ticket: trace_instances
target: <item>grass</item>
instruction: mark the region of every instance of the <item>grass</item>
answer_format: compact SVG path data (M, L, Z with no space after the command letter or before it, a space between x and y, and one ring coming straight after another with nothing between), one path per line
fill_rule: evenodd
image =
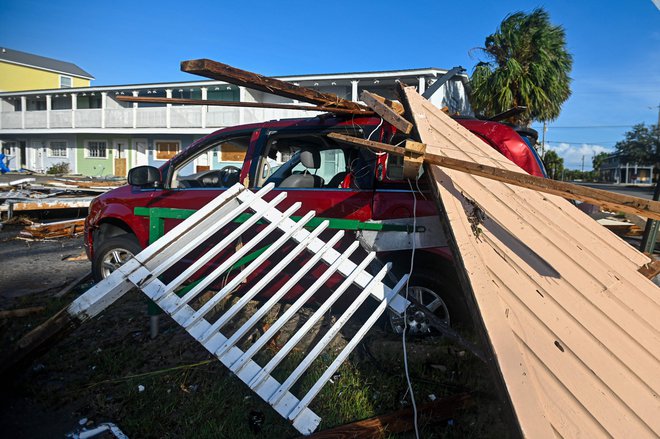
M163 317L161 336L153 340L149 339L143 298L136 293L130 293L97 318L84 325L38 360L44 367L31 370L18 382L16 391L50 410L72 407L74 417L86 417L98 423L106 421L116 422L129 437L153 438L288 438L300 436L294 428L169 319ZM398 338L372 330L370 337L356 350L314 400L309 408L322 417L321 430L393 411L410 405L410 398L402 368ZM476 405L474 409L463 412L450 422L444 421L420 426L423 437L508 437L509 433L486 366L468 354L463 354L438 338L412 342L416 351L432 353L425 356L411 358L411 374L416 400L420 403L429 401L429 394L439 398L466 390L475 392ZM12 320L0 327L0 348L4 349L24 333L66 304L68 300L33 299L21 300L21 306L46 305L49 309L40 316ZM294 390L299 397L312 385L334 358L323 353ZM295 368L305 354L295 350L273 374L280 378ZM252 418L264 420L256 427ZM414 437L413 433L407 433L396 437ZM267 356L258 359L262 365Z

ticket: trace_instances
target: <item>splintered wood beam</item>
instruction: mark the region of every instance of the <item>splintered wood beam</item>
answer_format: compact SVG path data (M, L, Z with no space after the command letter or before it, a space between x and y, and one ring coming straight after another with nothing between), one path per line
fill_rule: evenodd
M632 213L660 221L660 201L653 201L573 184L534 176L527 174L442 156L436 154L424 153L424 163L436 165L526 188L600 206L608 210ZM405 148L395 146L378 142L361 139L336 133L329 133L328 137L344 142L398 155L405 156L406 152Z
M660 260L654 260L646 264L641 267L638 271L642 274L649 279L655 278L660 272ZM653 259L652 255L646 254Z
M414 429L414 414L412 408L406 408L388 414L382 415L321 431L304 438L313 439L373 439L387 437L392 434L403 433ZM475 403L469 394L463 393L420 405L417 410L420 424L433 423L438 423L451 418L458 412L467 408Z
M195 74L209 78L214 79L276 95L291 98L325 107L341 108L355 110L368 110L364 106L339 97L333 94L327 94L276 79L267 77L208 59L181 61L181 70L185 72Z
M326 112L338 114L368 116L372 116L376 114L372 111L354 110L342 108L286 104L251 102L224 101L170 98L136 97L130 96L117 96L116 100L125 102L140 103L155 103L172 104L195 105L217 106L236 107L262 108L285 109Z
M408 134L412 131L413 125L399 114L403 114L403 108L400 103L398 106L399 112L387 103L391 104L394 102L385 100L385 98L371 93L367 91L363 91L361 95L361 100L364 102L380 116L403 133Z

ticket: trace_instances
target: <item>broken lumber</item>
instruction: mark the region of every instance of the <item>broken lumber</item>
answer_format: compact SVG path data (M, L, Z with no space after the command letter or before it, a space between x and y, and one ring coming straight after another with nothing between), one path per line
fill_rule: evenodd
M293 109L291 110L311 111L326 112L338 114L351 115L372 116L376 113L372 111L329 107L289 104L283 104L259 102L247 102L225 101L206 100L171 98L134 97L130 96L117 96L115 99L126 102L145 103L160 103L171 104L211 106L243 107L252 108Z
M55 298L61 298L77 286L87 281L92 279L92 275L91 271L79 277L74 280L52 296Z
M564 198L428 163L426 168L453 253L458 272L478 329L490 353L491 365L523 437L657 437L660 433L660 402L657 397L660 384L660 289L638 271L639 267L649 262L649 258L586 216ZM428 152L516 172L516 166L420 96L410 87L403 91L402 103L416 126L417 140L426 144Z
M638 271L648 279L652 279L656 277L656 276L660 274L660 260L654 260L646 264L641 267Z
M321 431L305 438L316 439L376 439L388 437L393 434L403 433L414 429L414 414L412 408L406 408L390 413ZM420 405L418 409L418 424L437 423L450 419L458 412L467 408L474 403L469 394L463 393Z
M25 227L20 233L21 236L34 238L35 239L50 239L64 237L72 237L80 235L84 232L84 219L75 219L48 223L33 224Z
M386 121L403 133L408 134L412 131L413 125L401 116L399 112L393 107L394 102L386 100L382 97L371 93L367 91L363 91L361 95L361 100L364 102ZM402 105L397 103L401 113L403 110Z
M0 319L4 319L16 317L22 317L33 314L39 313L45 310L45 307L41 306L31 307L18 309L8 310L0 310Z
M34 178L22 178L24 179L20 179L7 182L0 182L0 187L9 187L22 185L34 182L37 180Z
M439 154L443 150L441 145L427 145L427 148L432 147L437 153L426 152L423 156L425 163L431 164L526 188L541 192L598 205L607 209L640 215L654 219L660 219L660 202L616 193L530 175L523 172L516 165L516 170L482 164L477 162L449 157ZM405 156L407 151L405 148L331 132L328 137L344 142L398 155ZM503 162L507 159L498 156L496 161Z
M339 97L335 95L322 93L315 90L299 86L280 80L263 76L252 72L246 71L208 59L181 61L181 70L185 72L195 74L209 78L222 81L276 95L311 103L322 107L341 108L352 110L368 110L365 106Z

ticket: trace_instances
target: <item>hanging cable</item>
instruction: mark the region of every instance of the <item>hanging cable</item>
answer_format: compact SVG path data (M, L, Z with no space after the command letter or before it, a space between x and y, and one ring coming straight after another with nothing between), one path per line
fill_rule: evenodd
M418 418L417 408L409 372L406 342L406 337L408 326L407 311L408 307L407 306L403 313L404 321L404 327L402 333L402 341L404 365L404 369L413 408L415 433L416 439L419 439ZM417 198L409 178L408 181L409 186L413 195L413 225L412 250L409 273L406 283L406 291L405 296L407 301L409 295L409 285L414 267L415 247L416 247L415 236L414 234L416 230L416 214Z

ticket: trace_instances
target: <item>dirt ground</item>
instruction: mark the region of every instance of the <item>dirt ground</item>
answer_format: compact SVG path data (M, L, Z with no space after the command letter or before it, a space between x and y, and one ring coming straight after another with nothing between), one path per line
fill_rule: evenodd
M160 336L150 339L146 300L140 292L134 291L126 295L99 316L83 325L40 357L13 383L4 383L0 398L0 430L5 437L22 438L62 437L68 432L106 422L116 423L129 437L220 437L233 438L252 437L275 438L297 437L298 433L169 318L161 315ZM59 300L52 296L91 268L89 262L78 258L83 250L81 237L39 242L16 240L19 226L5 226L0 233L0 310L43 305L47 310L33 316L0 320L0 352L6 352L15 341L90 287L92 283L79 286ZM484 364L436 338L412 342L409 351L412 377L418 403L466 391L475 391L478 408L448 422L421 425L423 437L507 437L510 430L503 420L502 409ZM371 331L368 338L317 397L311 408L323 417L321 430L409 406L410 398L402 369L400 337L386 334L380 326ZM313 369L304 385L311 385L333 358L320 356L318 370ZM305 342L310 343L335 317L328 315ZM294 333L301 323L293 321L282 333ZM273 355L280 346L275 340L267 355ZM337 348L345 341L340 337L334 343ZM284 364L282 368L291 370L295 365ZM255 426L254 417L262 420Z

